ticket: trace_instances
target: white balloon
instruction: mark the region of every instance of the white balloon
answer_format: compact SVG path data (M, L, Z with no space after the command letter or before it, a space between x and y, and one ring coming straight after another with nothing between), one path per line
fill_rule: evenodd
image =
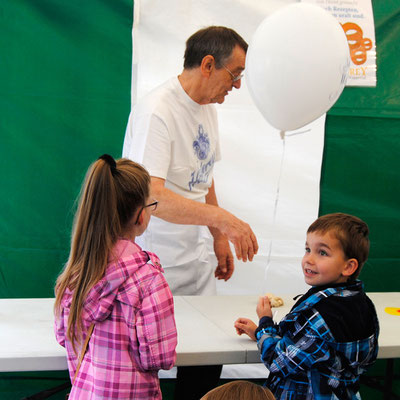
M294 3L278 10L266 18L257 29L249 45L246 60L246 80L251 95L256 105L269 123L281 131L295 130L311 122L329 110L339 97L346 82L350 59L349 49L346 36L338 21L321 7L305 3Z

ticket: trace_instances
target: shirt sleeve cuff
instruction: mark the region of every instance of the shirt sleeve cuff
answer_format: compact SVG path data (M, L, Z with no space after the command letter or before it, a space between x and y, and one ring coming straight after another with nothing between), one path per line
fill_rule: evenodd
M274 326L274 323L272 318L268 316L263 316L259 321L259 325L255 332L256 336L258 332L259 331L268 327L273 326Z

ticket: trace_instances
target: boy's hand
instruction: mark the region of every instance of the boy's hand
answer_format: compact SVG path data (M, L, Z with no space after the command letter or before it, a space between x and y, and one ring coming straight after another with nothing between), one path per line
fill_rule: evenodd
M272 314L270 301L268 297L269 296L262 296L261 298L260 296L257 306L256 311L259 318L260 319L265 316L271 317L272 319Z
M256 328L257 330L257 326L252 320L245 318L240 318L235 321L234 326L238 335L242 335L244 333L248 335L252 340L256 341L255 332Z

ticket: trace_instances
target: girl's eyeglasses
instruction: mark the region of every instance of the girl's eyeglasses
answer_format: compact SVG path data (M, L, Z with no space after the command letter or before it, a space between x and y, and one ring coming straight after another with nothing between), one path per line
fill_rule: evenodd
M139 217L144 208L151 207L151 211L155 211L157 209L158 201L155 201L151 203L142 207L139 212L136 220L135 225L138 224L139 220Z

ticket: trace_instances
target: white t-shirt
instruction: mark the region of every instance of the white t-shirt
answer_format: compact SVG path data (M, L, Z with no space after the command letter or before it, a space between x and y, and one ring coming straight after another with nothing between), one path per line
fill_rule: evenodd
M220 159L220 153L217 116L214 105L200 105L192 100L183 89L177 77L174 77L145 96L134 108L129 118L123 149L123 156L144 165L152 176L165 179L165 187L186 198L203 202L212 182L214 163ZM208 263L208 252L204 238L208 235L208 228L201 226L173 224L152 216L149 226L138 242L144 249L152 251L158 255L164 268L183 266L197 260L201 263Z

